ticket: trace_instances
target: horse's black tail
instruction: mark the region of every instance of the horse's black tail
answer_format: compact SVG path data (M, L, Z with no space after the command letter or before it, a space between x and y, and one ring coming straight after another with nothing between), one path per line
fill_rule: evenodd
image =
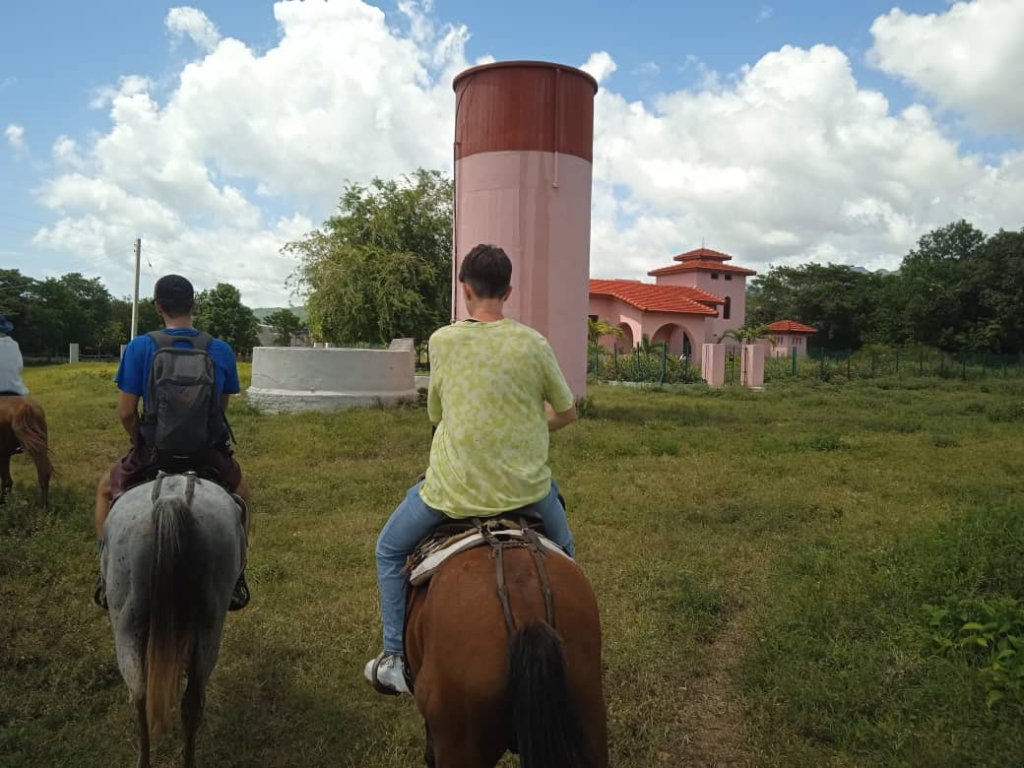
M512 639L510 651L510 674L511 696L518 749L522 768L589 768L592 762L588 758L574 703L570 698L561 638L547 622L538 622L518 630Z
M146 652L146 700L147 720L152 733L159 733L166 727L179 694L183 670L191 652L194 636L196 601L196 564L193 556L194 522L187 500L178 494L158 498L153 504L154 544L151 575L149 631Z

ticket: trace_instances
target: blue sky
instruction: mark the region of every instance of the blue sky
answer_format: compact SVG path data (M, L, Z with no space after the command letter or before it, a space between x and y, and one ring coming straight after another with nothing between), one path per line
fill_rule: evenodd
M1024 1L902 2L813 3L809 2L617 3L603 9L584 2L493 4L460 0L378 5L384 16L359 0L165 3L63 1L13 6L0 32L0 264L39 277L71 271L101 276L116 295L129 292L131 240L143 236L146 275L180 268L205 287L223 279L237 284L251 304L284 303L290 262L276 251L328 215L345 180L396 175L420 165L445 168L450 146L451 74L482 59L543 59L584 66L602 80L597 105L592 273L635 278L704 239L753 267L818 260L891 267L927 230L964 216L985 229L1021 227L1023 98L1017 93L1024 68ZM368 94L359 79L375 83Z

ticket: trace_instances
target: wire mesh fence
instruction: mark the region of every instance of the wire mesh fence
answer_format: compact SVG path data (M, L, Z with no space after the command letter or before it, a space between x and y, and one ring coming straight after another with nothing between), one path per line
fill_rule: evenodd
M951 352L922 347L890 347L870 346L854 351L810 350L806 358L770 358L766 363L766 381L790 378L809 378L827 381L838 378L847 380L883 377L907 378L922 377L937 377L950 379L977 380L992 377L1018 377L1024 375L1024 354L1000 354L970 350Z
M856 351L811 349L806 355L769 356L765 362L765 382L795 379L850 380L889 377L901 378L938 377L950 379L977 380L993 377L1024 377L1024 353L1002 354L969 350L950 352L924 347L893 347L869 346ZM699 364L688 355L677 356L669 353L664 343L625 350L591 346L588 357L588 375L600 381L670 384L698 382L702 380ZM725 360L725 384L739 384L741 375L740 348L731 346Z

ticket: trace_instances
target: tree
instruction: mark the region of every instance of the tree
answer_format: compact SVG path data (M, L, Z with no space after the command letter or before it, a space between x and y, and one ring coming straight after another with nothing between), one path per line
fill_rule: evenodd
M596 344L604 336L612 336L616 338L622 338L624 334L621 328L605 320L595 320L588 317L588 341L592 344Z
M238 289L228 283L218 283L214 289L200 292L196 298L197 312L195 319L196 327L229 343L236 351L245 354L249 353L258 342L257 335L257 320L252 310L242 304Z
M1024 230L1017 232L999 231L978 248L965 278L970 285L970 293L976 296L977 311L968 334L968 345L976 349L988 349L1001 354L1024 352Z
M113 299L111 306L111 325L108 333L111 343L127 343L131 335L131 322L132 308L130 296L119 299ZM140 299L137 322L137 335L143 335L151 331L163 328L162 320L156 311L154 303L148 299Z
M35 300L35 293L38 283L33 278L23 275L16 269L0 269L0 314L3 314L14 323L15 329L12 335L18 342L23 352L34 352L38 349L33 328L29 319L30 310Z
M342 192L337 213L300 241L288 243L282 250L298 258L299 264L293 277L300 291L308 293L309 327L315 337L332 342L387 342L396 337L412 337L421 343L450 317L453 183L439 172L420 169L411 175L387 182L376 177L368 186L349 184Z
M910 336L917 342L950 350L960 349L969 343L970 328L978 316L978 287L971 278L977 255L985 242L985 234L962 220L933 231L921 237L916 248L903 259L900 270L900 280L904 302L904 317Z
M730 329L721 334L720 341L728 338L734 340L741 344L752 344L762 340L767 341L774 346L773 333L768 330L767 326L761 325L748 325L739 328Z
M808 264L797 267L775 267L753 281L748 297L747 318L749 323L756 326L783 319L788 319L815 326L821 330L819 337L824 346L835 349L854 349L860 346L865 335L872 333L877 298L884 276L859 272L846 265L828 264Z
M289 346L293 337L303 330L303 323L296 314L288 309L280 309L264 317L265 324L272 326L276 330L275 345Z

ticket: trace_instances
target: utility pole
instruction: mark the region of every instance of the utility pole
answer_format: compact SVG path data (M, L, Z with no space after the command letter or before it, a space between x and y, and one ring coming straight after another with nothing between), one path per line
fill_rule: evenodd
M134 286L131 325L131 336L129 341L137 336L139 307L139 285L140 271L141 249L141 238L137 238L134 244L135 263L134 280Z

